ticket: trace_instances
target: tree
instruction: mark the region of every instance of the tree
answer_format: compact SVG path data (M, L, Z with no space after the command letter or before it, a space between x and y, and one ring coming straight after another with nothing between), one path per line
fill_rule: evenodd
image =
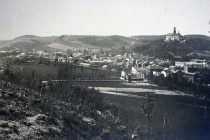
M35 68L34 70L33 68L31 77L34 78L35 76Z
M66 53L71 57L73 56L72 53L73 52L69 49L68 48Z

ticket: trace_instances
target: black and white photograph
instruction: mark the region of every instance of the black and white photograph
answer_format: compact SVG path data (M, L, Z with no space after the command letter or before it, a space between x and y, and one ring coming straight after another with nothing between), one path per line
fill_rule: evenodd
M0 0L0 140L210 140L210 0Z

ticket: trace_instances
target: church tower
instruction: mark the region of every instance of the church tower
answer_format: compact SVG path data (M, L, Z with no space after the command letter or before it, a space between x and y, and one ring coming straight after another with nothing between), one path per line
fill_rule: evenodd
M176 28L174 27L173 35L174 34L176 34Z

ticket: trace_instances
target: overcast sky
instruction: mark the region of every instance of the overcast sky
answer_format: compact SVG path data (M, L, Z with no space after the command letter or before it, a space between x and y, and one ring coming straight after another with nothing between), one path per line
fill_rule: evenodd
M25 35L50 36L55 35L99 35L121 35L125 36L140 35L157 35L166 34L172 31L175 25L181 34L199 34L210 35L210 26L209 22L210 18L210 0L0 0L0 39L11 39L18 36Z

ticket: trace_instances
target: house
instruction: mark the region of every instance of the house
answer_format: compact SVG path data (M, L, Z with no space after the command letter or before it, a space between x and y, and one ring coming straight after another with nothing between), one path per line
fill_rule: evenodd
M121 71L121 75L120 79L123 80L127 80L128 78L128 77L125 71Z
M92 59L94 59L94 60L98 58L98 57L95 53L93 56L92 54Z
M101 69L103 70L107 70L108 66L109 65L103 65Z
M78 52L79 53L73 53L73 57L75 58L79 58L82 57L82 53Z
M85 56L84 57L85 60L90 60L91 58L91 56L89 55L87 55Z
M175 62L175 66L178 67L184 67L186 64L186 62L176 61Z
M60 57L63 56L63 53L61 52L54 52L54 54L56 57Z
M180 72L181 72L181 70L171 69L170 72L172 74L176 74Z
M123 68L124 66L124 62L119 62L115 65L118 67L119 67Z
M190 67L199 68L203 68L207 67L207 62L205 60L201 60L193 59L192 60L188 62L176 61L175 62L175 66L180 67L184 67L185 65Z
M146 80L146 76L147 70L146 68L138 67L132 67L131 72L131 79L134 78L136 80Z
M168 77L170 73L170 71L168 70L165 70L161 71L161 73L164 77Z
M161 74L161 72L159 71L153 71L153 75L156 76L160 76Z
M63 57L58 57L58 62L67 62L67 59Z
M91 64L87 63L80 63L80 66L86 67L90 67Z
M112 61L113 60L107 59L102 60L106 63L112 63Z
M150 65L146 67L148 71L147 74L153 75L153 73L157 74L161 74L160 73L163 69L164 68L158 65L153 64L151 65Z
M2 67L0 67L0 75L3 75L5 71L6 70Z
M73 57L68 57L67 60L68 63L73 63L74 59Z
M196 78L196 77L198 74L197 73L193 73L187 72L188 73L183 73L183 77L184 77L190 82L194 82Z
M184 66L183 74L183 78L184 77L189 81L194 82L196 77L197 76L198 76L197 72L189 72L188 69L189 71L188 66Z
M27 54L23 52L18 55L15 57L25 57L26 55Z
M55 56L51 56L48 58L51 62L55 62L56 61L56 57Z
M181 70L171 69L170 71L170 75L173 76L171 77L177 79L179 77L183 77L183 72Z

